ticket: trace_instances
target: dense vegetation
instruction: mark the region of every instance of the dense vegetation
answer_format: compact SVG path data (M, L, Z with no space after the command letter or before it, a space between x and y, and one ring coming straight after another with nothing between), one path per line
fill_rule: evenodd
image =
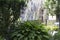
M45 31L45 30L41 24L40 25L36 25L36 23L31 23L33 22L29 23L31 22L25 22L23 23L17 22L20 16L20 10L22 10L26 5L24 0L19 0L21 1L17 0L0 0L0 40L6 40L4 39L9 40L42 40L46 39L44 40L49 40L49 36L47 31ZM41 27L41 28L40 29L40 27ZM44 38L45 39L43 39L43 38Z
M52 40L60 40L60 0L46 0L45 4L45 8L48 9L48 13L53 14L57 15L56 16L56 21L59 22L59 30L56 32L59 32L54 35Z
M45 5L45 7L48 11L48 15L49 13L53 15L55 14L56 15L56 19L58 23L59 21L59 28L60 26L60 0L46 0Z
M19 19L20 18L20 14L21 13L20 10L23 10L25 6L26 7L27 5L26 5L26 0L0 0L0 40L50 40L51 36L48 32L50 29L46 30L48 28L39 21L26 21L26 22L21 22ZM56 14L56 16L59 22L60 22L60 12L59 12L60 11L60 1L59 0L46 0L46 2L45 2L45 8L48 9L48 13L50 13L50 14ZM60 35L60 31L58 33L53 36L54 40L58 39L57 40L60 40L59 38L60 38L59 35ZM53 29L56 30L56 29ZM19 20L19 21L18 20ZM60 26L60 25L59 26ZM45 26L45 27L44 26ZM45 27L46 27L46 28Z
M45 29L43 24L42 24L38 21L29 21L21 23L17 21L18 22L15 22L14 26L11 27L15 27L10 31L12 32L9 32L10 37L9 35L10 39L11 40L49 40L51 37L51 35L47 33L49 32ZM5 37L1 35L0 39L3 40L5 39ZM37 24L36 25L36 23L37 23Z
M11 40L10 35L10 34L13 28L14 29L15 28L14 25L16 21L17 21L20 16L20 10L24 8L26 5L25 6L25 1L23 0L0 0L0 35L2 36L7 40Z
M20 23L20 25L17 25L19 26L14 29L15 30L12 34L12 39L15 40L50 40L48 39L52 36L50 35L49 35L47 30L46 30L42 24L38 25L40 24L36 24L36 20L35 22L31 21L26 21L28 22Z

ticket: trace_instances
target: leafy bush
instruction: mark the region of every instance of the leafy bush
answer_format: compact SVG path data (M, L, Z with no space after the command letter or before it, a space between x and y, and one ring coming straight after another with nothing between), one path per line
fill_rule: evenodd
M35 21L36 22L32 21L28 21L26 22L18 24L20 25L14 25L17 27L13 30L15 31L13 33L12 31L11 40L49 40L50 36L46 30L43 26L43 24L39 23L38 23Z
M45 30L46 29L49 31L57 31L59 27L55 26L45 26Z
M14 24L13 25L10 33L6 35L8 35L9 38L10 36L10 40L49 40L51 36L52 35L48 34L48 32L45 28L43 24L40 23L42 22L34 21L29 21L21 23L17 22ZM4 40L5 39L1 36L0 35L0 40ZM14 27L14 28L13 29L13 27Z
M60 40L60 31L57 31L59 32L55 34L53 38L55 39L53 40Z
M4 40L4 39L0 34L0 40Z

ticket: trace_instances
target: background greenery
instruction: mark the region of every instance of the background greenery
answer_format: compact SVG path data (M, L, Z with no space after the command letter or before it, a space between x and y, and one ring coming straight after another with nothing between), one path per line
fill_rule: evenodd
M57 29L53 27L53 29L51 29L52 26L48 28L47 26L42 24L41 22L37 20L38 21L34 20L36 21L31 21L21 22L17 20L21 17L20 16L21 11L19 11L25 9L23 8L27 6L26 3L27 0L0 0L0 40L50 40L51 36L48 32L49 31L57 30ZM59 2L57 2L54 0L47 0L46 5L45 3L45 8L49 10L47 11L52 14L55 14L59 17L60 15L59 13L60 9L60 5L59 7L60 3L59 4L60 1L58 0L57 1ZM53 36L54 40L60 40L59 34L60 36L60 30L55 36L54 34L54 38ZM51 7L52 8L49 8L49 4ZM52 9L56 8L55 9L55 10ZM59 18L58 19L60 20Z

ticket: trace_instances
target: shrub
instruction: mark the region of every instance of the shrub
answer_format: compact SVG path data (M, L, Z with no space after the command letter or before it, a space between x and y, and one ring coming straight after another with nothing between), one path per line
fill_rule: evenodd
M12 32L11 39L12 40L49 40L50 36L46 30L43 26L43 24L39 23L38 24L35 20L35 22L31 21L26 21L28 22L21 23L18 25L14 25L17 26L14 30L14 32Z
M59 27L55 26L51 26L53 25L49 26L45 26L45 30L46 29L49 31L57 31Z
M60 31L57 31L59 32L55 34L53 38L55 39L53 40L60 40Z
M0 40L4 40L4 39L0 34Z

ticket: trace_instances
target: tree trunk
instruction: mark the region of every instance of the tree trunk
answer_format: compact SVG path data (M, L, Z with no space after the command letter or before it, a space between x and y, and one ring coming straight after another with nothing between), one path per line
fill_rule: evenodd
M56 22L59 22L59 17L58 19L59 15L56 15Z
M59 30L60 28L60 19L59 21Z
M59 22L59 30L60 28L60 15L58 15L60 14L56 15L56 21Z
M60 28L60 14L58 18L59 22L59 30Z

